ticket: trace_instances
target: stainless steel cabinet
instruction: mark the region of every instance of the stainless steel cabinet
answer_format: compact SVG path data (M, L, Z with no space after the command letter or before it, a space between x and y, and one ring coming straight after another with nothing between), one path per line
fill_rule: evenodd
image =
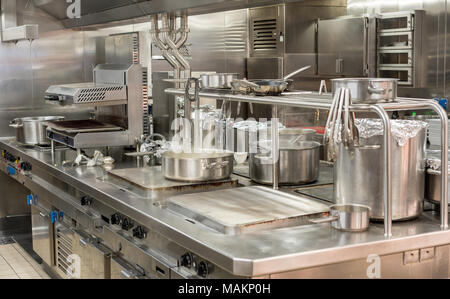
M50 220L49 211L48 211L41 207L35 206L31 206L32 218L32 239L33 249L42 259L49 267L54 265L53 226Z
M318 21L318 73L322 76L366 76L368 64L366 51L367 33L368 35L367 26L368 19L363 17L344 17L335 19Z

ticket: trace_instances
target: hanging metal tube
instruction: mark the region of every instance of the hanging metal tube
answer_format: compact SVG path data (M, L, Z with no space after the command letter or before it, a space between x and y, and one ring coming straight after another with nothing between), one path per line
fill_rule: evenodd
M392 134L391 131L391 125L389 117L385 110L381 106L377 105L374 105L370 107L372 111L376 112L382 120L384 127L383 154L384 166L383 170L384 198L384 215L385 237L390 238L392 235L392 169L391 139Z

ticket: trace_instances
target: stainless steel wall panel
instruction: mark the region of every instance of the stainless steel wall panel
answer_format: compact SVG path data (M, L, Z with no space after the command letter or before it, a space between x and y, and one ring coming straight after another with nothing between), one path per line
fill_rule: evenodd
M446 57L450 53L447 46L450 42L446 37L448 28L450 24L448 19L448 0L417 0L413 1L409 0L377 1L365 0L348 0L347 11L348 15L357 15L390 12L409 11L418 9L425 11L422 39L422 55L421 59L422 69L420 73L420 81L424 88L419 89L405 88L399 88L399 96L428 97L433 97L437 96L441 97L448 96L449 76L446 75L450 67Z

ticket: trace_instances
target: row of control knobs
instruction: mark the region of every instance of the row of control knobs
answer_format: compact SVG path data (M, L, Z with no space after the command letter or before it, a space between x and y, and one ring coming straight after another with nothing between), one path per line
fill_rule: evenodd
M141 226L137 226L135 227L134 221L124 216L119 213L116 213L111 216L111 224L116 225L120 225L123 230L128 231L133 228L132 234L133 232L133 236L139 239L142 239L146 238L147 234L146 230Z
M137 226L135 227L134 221L130 219L119 213L116 213L111 216L110 221L111 224L120 226L123 230L128 231L133 228L133 236L139 239L145 239L147 236L147 231L141 226ZM81 205L84 206L91 206L93 201L93 198L89 196L83 196L80 201Z
M205 261L196 262L196 256L190 253L186 253L180 257L180 265L189 269L194 268L198 276L205 278L212 272L212 265Z

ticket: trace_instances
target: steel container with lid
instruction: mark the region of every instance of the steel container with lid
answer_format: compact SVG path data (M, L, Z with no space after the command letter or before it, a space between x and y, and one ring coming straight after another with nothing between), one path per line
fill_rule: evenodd
M378 220L384 219L384 192L385 188L383 180L384 161L383 156L383 125L380 119L357 119L356 124L360 134L360 146L351 150L340 144L334 170L334 197L337 204L359 204L371 207L371 219ZM427 123L419 121L399 120L391 120L392 132L392 147L391 151L392 163L392 220L407 220L417 217L422 213L425 188L425 154Z

